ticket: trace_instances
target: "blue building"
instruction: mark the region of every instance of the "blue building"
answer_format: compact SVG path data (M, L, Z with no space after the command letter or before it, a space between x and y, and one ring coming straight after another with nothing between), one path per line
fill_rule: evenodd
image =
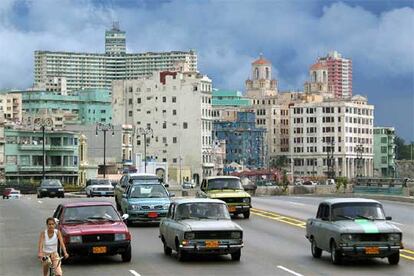
M265 145L265 128L256 128L256 117L254 112L238 112L236 121L217 121L213 122L213 128L215 136L215 139L226 141L226 157L225 164L229 164L233 162L243 165L249 168L261 168L265 167L266 154Z

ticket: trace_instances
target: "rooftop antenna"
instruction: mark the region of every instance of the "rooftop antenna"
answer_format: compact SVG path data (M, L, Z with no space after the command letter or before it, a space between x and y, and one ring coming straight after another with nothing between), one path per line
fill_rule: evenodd
M120 21L113 21L113 23L112 30L116 31L120 31L119 22Z

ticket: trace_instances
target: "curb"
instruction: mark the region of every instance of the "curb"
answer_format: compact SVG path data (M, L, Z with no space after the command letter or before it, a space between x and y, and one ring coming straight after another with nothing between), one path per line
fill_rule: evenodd
M362 197L370 199L379 200L397 201L400 202L413 203L414 205L414 197L395 196L387 195L364 194L363 194L346 193L342 194L318 194L320 195L312 194L304 194L299 196L318 197L348 197L352 198L357 197Z

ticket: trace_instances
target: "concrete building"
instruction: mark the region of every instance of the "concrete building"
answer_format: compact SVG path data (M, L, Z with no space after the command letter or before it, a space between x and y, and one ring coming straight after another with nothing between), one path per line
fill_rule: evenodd
M4 127L4 117L1 111L0 112L0 183L3 183L5 180L5 173L4 168L5 170L4 163L5 144Z
M113 124L131 124L137 132L139 128L152 129L153 135L146 136L146 144L143 135L133 138L134 147L133 154L143 153L146 145L147 158L160 162L168 162L169 166L192 170L192 179L197 183L205 176L212 175L214 166L211 153L212 143L212 110L211 106L212 84L209 78L191 69L183 63L177 66L175 71L168 71L156 72L151 76L134 80L113 81Z
M44 82L37 83L33 90L36 91L36 90L40 91L55 92L60 95L67 95L67 81L65 77L49 77L44 80Z
M374 127L374 170L375 176L382 177L396 177L395 149L395 129L392 127Z
M98 174L98 166L90 163L88 159L88 149L87 138L85 135L81 134L79 137L79 162L78 181L78 185L83 186L85 186L87 180L92 178L96 178Z
M265 128L256 128L256 120L254 112L239 112L237 115L237 120L233 122L225 122L215 121L213 124L213 128L215 139L220 140L224 140L226 145L226 154L225 165L234 162L250 169L263 168L267 163L266 148L264 137L265 139Z
M35 51L34 56L34 87L42 87L48 84L49 80L55 78L65 78L67 90L72 91L88 88L101 88L110 89L112 80L133 79L150 75L153 71L162 70L172 70L176 61L182 61L186 63L192 71L197 71L197 54L193 51L184 51L133 53L126 53L126 36L125 32L120 30L118 25L114 24L113 29L105 31L105 53L87 53L67 52Z
M4 118L8 121L18 122L22 121L22 96L18 94L11 93L7 93L10 91L2 91L2 93L0 93L0 112L2 112Z
M245 108L250 107L252 103L251 99L245 98L240 91L224 90L213 89L212 97L213 119L221 121L235 121L237 118L237 113L241 111Z
M292 165L293 172L295 177L308 176L326 176L330 168L335 171L335 175L351 178L358 176L372 176L374 167L373 160L374 156L373 149L373 117L374 106L368 104L366 98L357 95L348 100L332 99L325 99L321 101L298 102L291 105L289 114L290 138L290 159L293 160Z
M78 172L78 136L75 132L56 130L51 131L48 128L45 132L45 151L43 155L43 133L37 127L34 131L33 128L21 128L16 126L15 128L5 128L5 176L7 180L16 183L38 183L42 179L43 165L43 156L45 157L45 178L55 178L60 179L63 184L77 184Z

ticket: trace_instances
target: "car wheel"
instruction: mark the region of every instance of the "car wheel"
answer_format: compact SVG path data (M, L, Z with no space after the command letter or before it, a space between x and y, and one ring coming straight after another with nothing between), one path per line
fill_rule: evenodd
M167 246L166 242L164 240L163 244L164 254L168 256L170 256L172 254L172 250L171 248Z
M342 256L340 252L341 251L338 251L335 241L331 241L330 249L331 251L331 262L336 265L341 264L342 260Z
M234 261L240 261L241 255L241 249L238 249L236 252L232 253L231 254L231 259Z
M65 197L64 193L61 197L61 198L65 198Z
M250 210L248 210L248 211L243 213L244 218L247 219L250 217Z
M126 251L127 252L125 252L121 254L122 260L122 262L130 262L132 257L131 250L131 246L129 246Z
M396 253L395 253L391 255L388 257L388 261L390 265L397 265L399 263L400 257L400 253L398 252Z
M322 254L322 249L318 248L314 239L312 237L311 244L311 252L313 257L316 258L320 258Z
M40 196L38 193L37 198L42 198L41 195Z

